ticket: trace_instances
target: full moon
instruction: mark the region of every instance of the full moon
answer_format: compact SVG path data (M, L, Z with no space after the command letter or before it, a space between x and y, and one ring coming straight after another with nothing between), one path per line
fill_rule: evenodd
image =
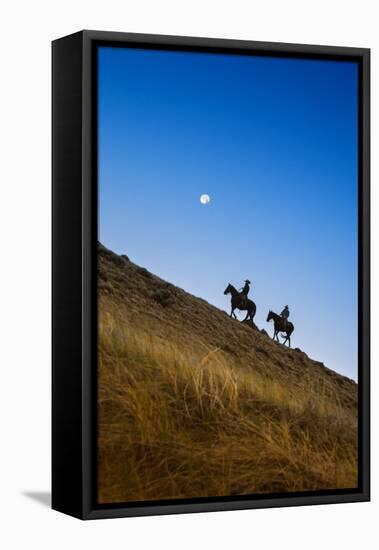
M201 204L205 204L204 205L209 203L210 201L210 196L207 194L203 194L200 196L200 200Z

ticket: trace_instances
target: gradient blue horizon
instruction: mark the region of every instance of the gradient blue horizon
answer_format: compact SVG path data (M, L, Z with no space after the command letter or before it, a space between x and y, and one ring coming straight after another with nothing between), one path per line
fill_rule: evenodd
M265 323L269 309L279 312L288 303L295 329L291 343L335 371L357 380L358 169L358 72L356 63L345 62L242 56L100 47L98 57L99 187L99 239L103 244L172 283L228 312L231 299L222 293L229 282L240 288L247 277L252 281L251 297L257 304L256 324L272 334L272 325ZM210 194L211 202L202 206L198 199L202 193Z

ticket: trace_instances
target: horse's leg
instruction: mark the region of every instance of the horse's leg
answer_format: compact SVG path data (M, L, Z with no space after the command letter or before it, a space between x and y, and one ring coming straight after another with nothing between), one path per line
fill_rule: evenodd
M249 318L252 322L253 321L255 313L254 308L255 307L249 307L247 311L247 315L245 320Z
M289 349L291 346L291 338L292 337L288 336L288 343Z
M249 310L247 310L247 313L245 319L241 322L245 322L249 317Z

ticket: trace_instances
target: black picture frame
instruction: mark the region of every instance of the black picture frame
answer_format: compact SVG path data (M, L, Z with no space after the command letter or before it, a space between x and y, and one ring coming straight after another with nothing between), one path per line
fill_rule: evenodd
M370 500L370 49L307 45L93 31L85 30L52 42L52 76L53 114L52 131L53 183L52 318L52 508L82 519L230 510L366 501ZM354 60L359 64L359 310L358 354L359 359L359 487L355 489L292 494L147 502L112 505L96 505L96 269L97 247L97 131L96 49L99 45L125 46L155 49L196 51L249 55L279 56L315 59Z

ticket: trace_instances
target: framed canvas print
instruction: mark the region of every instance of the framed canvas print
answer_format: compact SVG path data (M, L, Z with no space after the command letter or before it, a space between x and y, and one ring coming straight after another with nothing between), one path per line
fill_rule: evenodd
M53 41L53 473L52 490L53 508L82 519L364 501L369 498L369 50L363 49L85 31Z

